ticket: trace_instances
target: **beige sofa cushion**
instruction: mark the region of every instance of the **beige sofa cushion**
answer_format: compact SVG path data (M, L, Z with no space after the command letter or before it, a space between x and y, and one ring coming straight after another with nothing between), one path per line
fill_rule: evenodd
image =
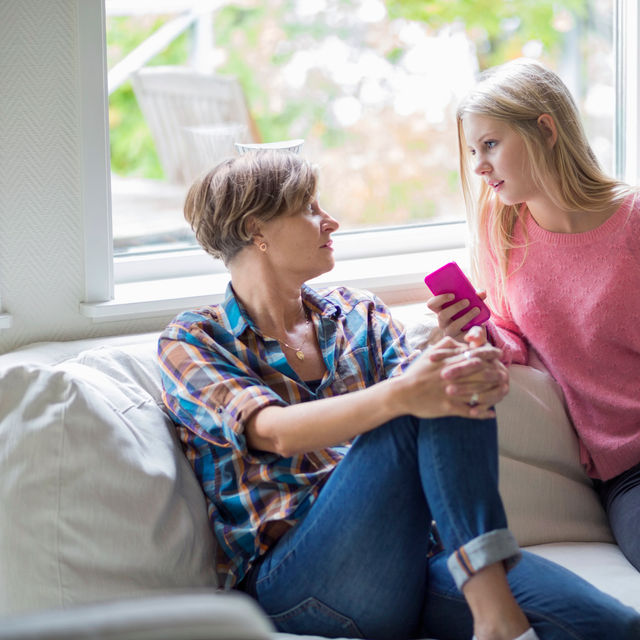
M605 513L579 460L577 437L567 417L560 390L549 374L531 367L513 365L510 369L510 393L496 408L498 421L500 460L500 489L507 512L509 525L521 546L534 545L551 542L612 542L613 538L608 525Z
M118 368L118 359L112 352L109 358L98 360L88 357L98 368L75 361L55 366L17 365L0 372L0 614L17 613L34 609L64 607L77 603L147 594L157 589L217 586L214 565L214 545L207 520L205 503L196 479L177 442L170 422L151 394L138 384L142 372L128 355L117 379L105 371Z

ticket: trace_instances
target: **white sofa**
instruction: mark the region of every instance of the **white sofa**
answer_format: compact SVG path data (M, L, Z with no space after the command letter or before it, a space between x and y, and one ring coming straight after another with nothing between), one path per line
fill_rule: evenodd
M250 640L294 638L276 633L257 605L243 594L218 592L213 562L215 543L209 529L204 498L161 405L161 385L155 357L157 333L99 339L37 344L0 356L0 640L30 638L146 638ZM613 541L603 512L578 461L577 441L565 415L560 391L545 372L529 367L513 366L509 396L498 406L500 441L501 489L512 528L521 545L563 565L640 611L640 574L626 561ZM429 322L413 306L396 309L416 345L425 342Z

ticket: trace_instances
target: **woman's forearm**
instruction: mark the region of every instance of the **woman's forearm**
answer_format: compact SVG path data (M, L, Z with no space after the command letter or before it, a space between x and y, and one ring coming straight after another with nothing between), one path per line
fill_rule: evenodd
M338 445L379 426L403 413L400 402L395 401L399 395L395 388L401 386L402 382L395 378L381 382L365 389L338 396L283 407L279 406L269 406L257 412L248 422L245 433L249 447L253 449L273 452L285 457L301 453Z
M471 347L474 358L466 358L464 353L469 347L446 338L430 352L424 352L400 375L355 392L289 406L268 406L256 412L249 420L245 430L248 446L253 449L274 452L284 457L337 445L375 428L400 415L411 415L426 418L454 415L481 419L495 416L491 407L502 399L508 390L506 370L498 362L500 351L486 345ZM481 394L482 399L479 405L469 404L469 397L477 393Z
M492 405L503 396L500 376L491 360L486 361L479 357L464 363L462 372L471 386L464 396L452 395L446 391L452 380L442 374L444 369L451 366L460 356L433 361L428 353L423 353L399 376L380 382L368 388L343 395L284 407L270 406L256 412L245 427L249 448L270 451L286 456L337 445L379 426L400 415L412 415L425 418L453 415L481 418L494 416L488 408L471 407L467 404L469 393L484 390L488 383L497 390L487 398Z

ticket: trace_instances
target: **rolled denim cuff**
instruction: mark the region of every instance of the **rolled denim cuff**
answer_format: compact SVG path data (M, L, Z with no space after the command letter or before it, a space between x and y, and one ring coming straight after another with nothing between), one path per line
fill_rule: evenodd
M507 571L514 567L521 558L521 553L518 545L512 533L507 529L499 529L481 535L471 540L451 554L447 561L448 568L460 590L466 581L482 569L494 563L502 561Z

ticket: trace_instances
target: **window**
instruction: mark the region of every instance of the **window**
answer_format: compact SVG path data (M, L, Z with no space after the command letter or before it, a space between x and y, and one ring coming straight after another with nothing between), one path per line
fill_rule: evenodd
M109 66L119 65L134 48L158 38L158 51L146 65L185 65L238 78L245 91L250 110L264 141L304 137L306 151L322 168L322 203L340 218L343 230L422 223L463 218L458 178L454 120L455 104L472 84L477 70L519 55L539 58L560 72L579 99L596 152L607 169L613 170L614 63L613 58L613 0L526 2L495 2L489 16L481 3L430 2L428 13L421 2L401 0L350 0L272 0L222 4L217 10L198 14L208 2L124 3L107 0L107 34ZM207 143L211 133L206 122L175 132L148 130L130 82L124 81L110 96L115 248L117 254L187 247L193 241L179 211L187 181L216 154ZM203 153L200 164L176 177L155 152L154 136L181 135L191 158ZM157 99L154 109L173 108L167 97L165 107Z
M637 2L619 2L627 17L616 29L618 49L614 50L615 0L509 1L492 3L491 16L473 14L474 3L430 2L399 0L246 0L241 3L160 0L134 3L106 0L110 77L116 68L175 64L202 67L239 78L263 140L305 137L305 150L322 168L322 202L342 220L343 235L338 240L338 257L407 253L464 245L463 209L459 194L453 113L457 99L471 84L476 67L483 68L520 55L536 56L560 72L578 99L595 150L607 171L623 167L614 142L614 116L618 132L637 116L627 78L635 78L637 59L627 53L637 34ZM210 272L212 259L189 247L191 241L180 212L185 186L166 181L163 167L153 149L153 139L139 111L135 128L128 119L138 108L126 72L110 98L112 155L113 225L116 283ZM151 184L152 203L146 214L137 185ZM615 109L614 84L627 87L623 108ZM143 49L150 35L167 45L151 54ZM206 7L212 9L210 29L194 17ZM635 158L628 137L624 158Z

